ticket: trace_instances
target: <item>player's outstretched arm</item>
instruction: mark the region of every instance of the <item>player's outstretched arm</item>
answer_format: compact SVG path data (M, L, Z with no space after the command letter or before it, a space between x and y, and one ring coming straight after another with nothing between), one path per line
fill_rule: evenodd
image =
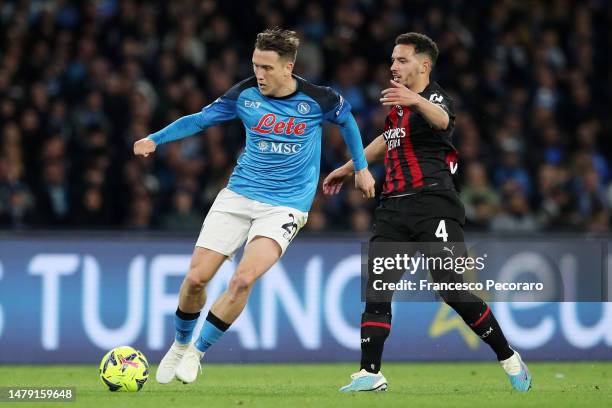
M146 157L155 151L157 145L184 138L199 132L205 127L205 123L202 112L185 116L180 118L159 131L135 142L134 147L134 154Z
M182 117L172 123L159 131L152 134L138 141L134 145L134 153L137 155L147 156L155 151L156 146L169 142L182 139L197 133L208 127L236 118L235 102L237 96L235 90L238 85L224 95L205 107L200 112Z
M352 160L330 173L325 179L323 183L323 190L325 194L330 195L338 194L340 191L343 184L346 179L354 174L354 165ZM386 143L382 135L380 135L370 143L364 150L365 156L368 163L374 163L383 159L386 151Z
M175 121L161 130L135 142L134 147L134 154L146 157L155 151L157 145L184 138L199 132L207 126L203 111L195 114L184 116Z

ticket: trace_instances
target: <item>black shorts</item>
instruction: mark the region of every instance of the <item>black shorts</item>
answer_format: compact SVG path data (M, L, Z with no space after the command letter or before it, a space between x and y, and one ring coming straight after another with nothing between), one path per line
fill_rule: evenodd
M420 192L414 195L387 198L383 198L375 212L374 229L370 242L375 243L393 242L412 243L419 243L409 246L427 256L456 257L464 256L466 248L464 241L463 225L465 224L465 210L456 192L451 190ZM434 282L463 282L462 275L454 273L447 269L428 270ZM380 302L390 302L393 292L378 292L366 291L366 300ZM372 282L380 277L372 274L372 267L371 260L379 254L373 252L373 245L370 245L369 256L368 288L372 287ZM463 293L439 293L447 301L456 301ZM402 270L387 276L387 282L397 282L404 275ZM449 243L450 252L446 252L448 247L444 243Z
M440 191L429 191L406 196L383 198L375 211L373 235L369 241L408 242L464 242L463 226L465 222L465 210L456 192L451 190L444 190Z

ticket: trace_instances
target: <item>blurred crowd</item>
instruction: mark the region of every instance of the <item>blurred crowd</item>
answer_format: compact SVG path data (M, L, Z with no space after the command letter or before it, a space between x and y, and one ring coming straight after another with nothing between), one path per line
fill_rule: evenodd
M382 132L386 111L378 102L380 90L388 87L390 54L397 34L410 31L425 32L437 42L441 53L433 76L454 98L457 111L455 143L460 153L459 184L467 216L467 228L507 232L556 231L609 231L612 200L612 125L609 113L612 96L612 67L609 51L612 47L612 3L602 0L499 1L299 0L233 2L208 0L146 1L122 0L76 1L0 1L0 230L63 228L155 230L198 230L216 194L225 185L244 143L244 129L235 121L205 130L202 134L163 146L150 158L135 158L132 153L133 142L161 128L181 116L198 111L252 72L250 60L256 33L267 27L278 26L298 31L302 40L295 72L315 83L333 86L352 104L366 144ZM317 195L306 228L312 231L369 231L375 200L366 201L349 185L336 197ZM323 136L322 176L348 160L347 151L337 127L328 126ZM372 167L381 187L383 170L379 164Z

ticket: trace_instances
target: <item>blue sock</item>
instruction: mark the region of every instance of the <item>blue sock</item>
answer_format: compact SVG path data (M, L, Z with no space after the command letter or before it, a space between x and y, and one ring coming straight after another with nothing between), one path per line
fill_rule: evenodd
M184 344L188 344L191 342L193 331L197 323L198 318L200 315L200 313L184 313L178 307L174 317L175 331L175 339L177 343Z
M212 345L218 341L231 325L226 323L210 312L209 312L198 339L195 344L195 347L202 352L206 352Z

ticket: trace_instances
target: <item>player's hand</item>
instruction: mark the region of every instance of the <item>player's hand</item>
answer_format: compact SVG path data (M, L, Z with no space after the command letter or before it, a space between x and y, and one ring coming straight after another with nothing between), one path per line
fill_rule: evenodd
M384 89L381 93L382 97L379 99L383 106L392 106L396 105L405 106L411 106L415 105L420 102L422 98L419 94L409 89L405 86L393 80L390 80L391 88Z
M367 168L355 172L355 184L356 188L360 190L363 194L364 198L375 198L375 181L373 177Z
M329 195L334 195L339 193L343 184L347 177L352 176L353 172L345 166L343 166L333 171L324 179L323 184L323 190L324 194Z
M145 138L139 140L134 143L134 154L146 157L148 156L156 150L156 143L152 140Z

